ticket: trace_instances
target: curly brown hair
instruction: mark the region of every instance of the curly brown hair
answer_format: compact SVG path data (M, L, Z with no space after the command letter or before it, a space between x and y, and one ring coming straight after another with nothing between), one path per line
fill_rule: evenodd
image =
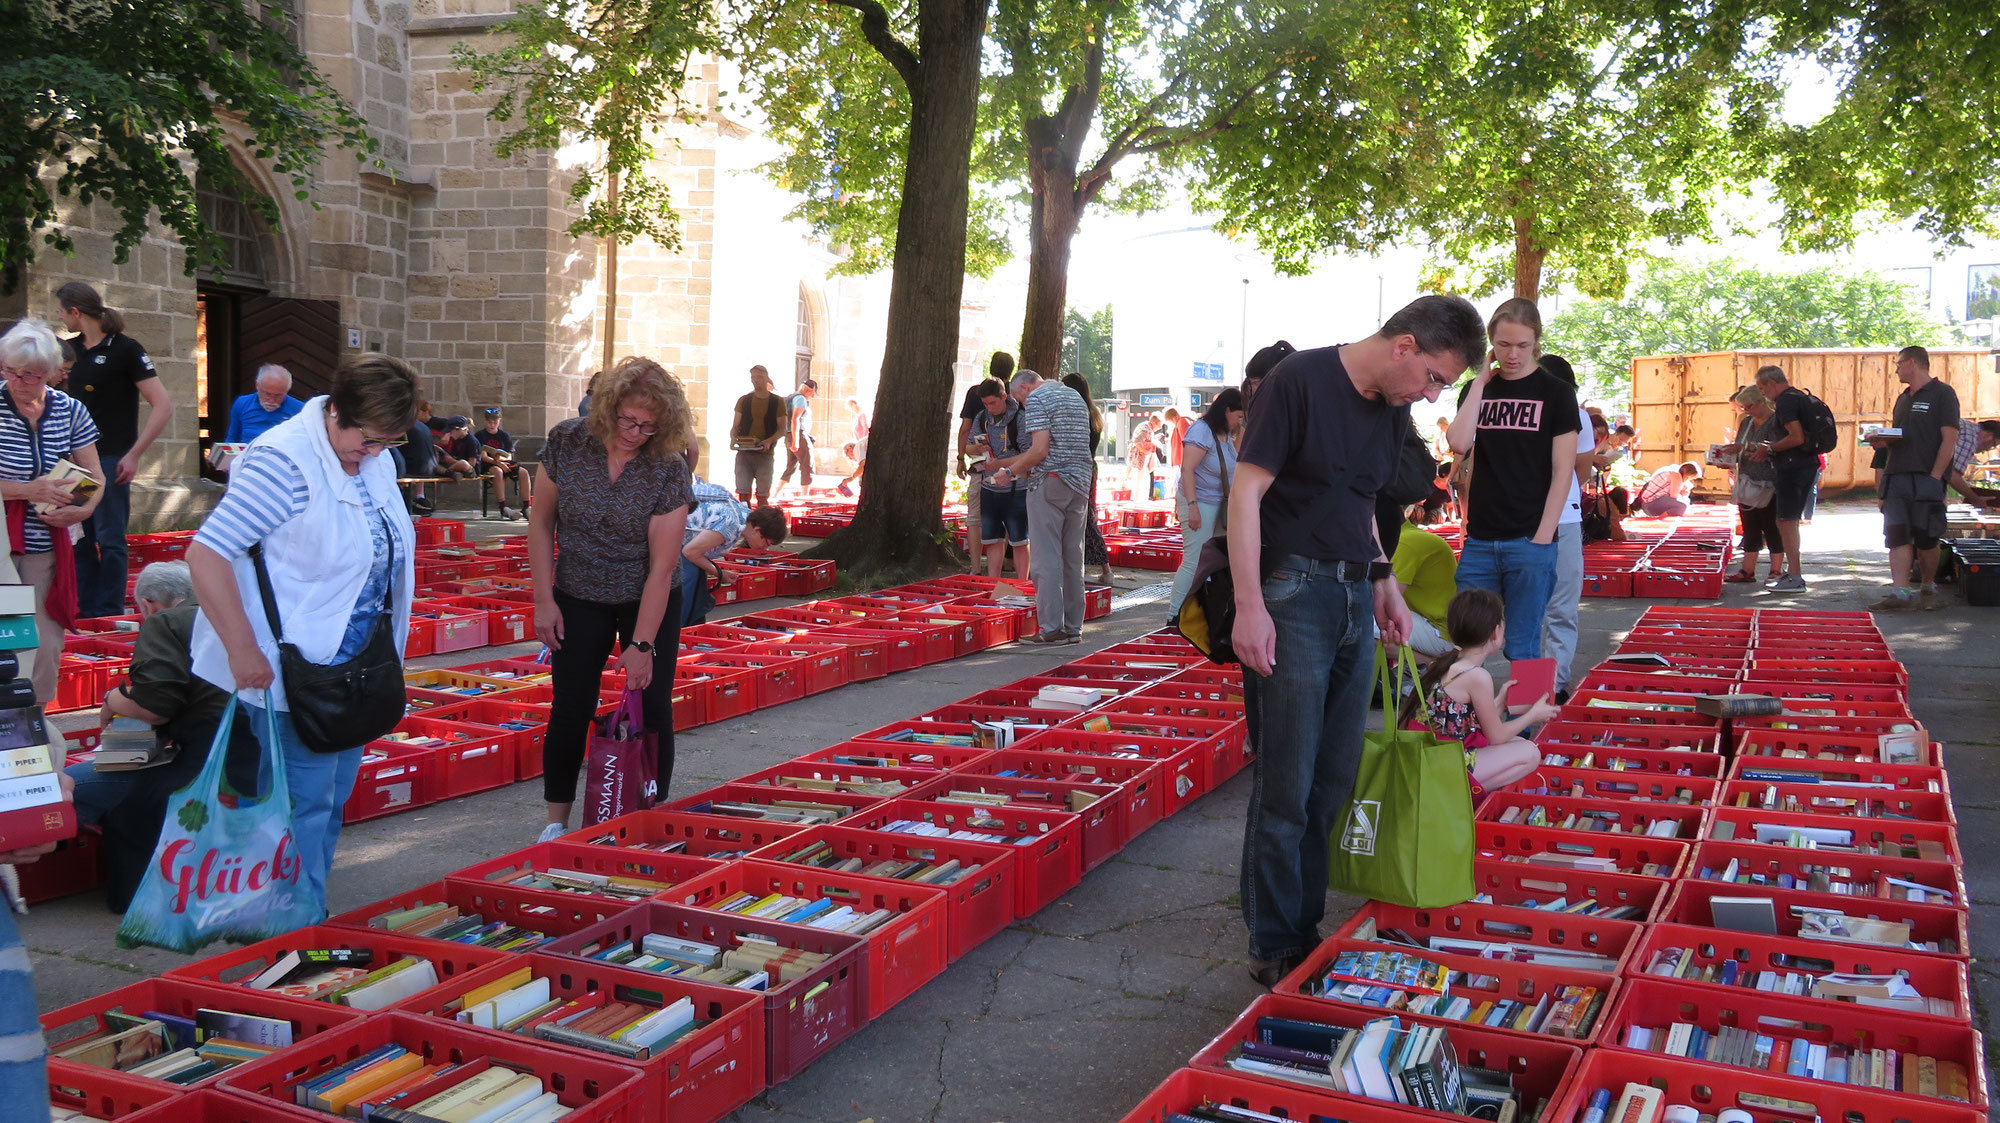
M691 410L680 381L650 358L631 356L602 373L600 386L592 393L591 408L585 424L593 435L609 448L617 429L618 410L628 402L653 412L657 430L641 449L639 454L662 458L679 453L687 446L692 424Z

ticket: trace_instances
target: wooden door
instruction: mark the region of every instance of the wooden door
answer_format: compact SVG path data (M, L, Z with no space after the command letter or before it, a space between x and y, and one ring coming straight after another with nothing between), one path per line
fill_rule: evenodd
M263 364L274 363L287 367L293 377L292 396L304 400L328 392L341 356L340 306L336 301L258 296L239 299L236 329L236 361L232 397L253 392L256 372Z

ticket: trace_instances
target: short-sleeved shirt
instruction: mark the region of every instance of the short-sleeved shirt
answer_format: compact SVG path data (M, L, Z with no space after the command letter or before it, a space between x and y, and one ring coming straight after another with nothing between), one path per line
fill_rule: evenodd
M567 595L602 604L621 605L639 601L648 572L650 520L694 501L688 465L680 455L636 456L626 464L615 482L609 478L607 450L582 419L567 419L551 429L541 454L541 470L559 489L556 517L558 548L555 586Z
M473 440L480 446L491 448L511 455L515 450L515 441L504 428L490 433L482 427L472 433Z
M1773 402L1773 417L1771 423L1774 441L1784 439L1789 425L1797 423L1803 443L1780 451L1775 460L1777 467L1787 469L1818 465L1818 454L1813 451L1805 412L1810 400L1805 392L1796 387L1788 386Z
M428 477L435 471L436 461L433 432L425 423L419 422L413 424L406 435L408 442L402 449L404 463L408 472L413 476Z
M1282 360L1261 383L1251 403L1237 461L1270 471L1275 477L1259 508L1262 542L1273 551L1329 561L1369 562L1383 557L1375 528L1375 492L1392 477L1404 430L1409 426L1409 410L1363 396L1353 383L1335 346L1295 352ZM1335 477L1352 469L1341 494L1322 512L1322 498Z
M1872 466L1889 474L1934 472L1943 439L1942 429L1961 427L1958 397L1949 384L1934 378L1918 390L1904 389L1894 403L1891 423L1902 430L1902 437L1875 453Z
M1961 423L1952 461L1952 471L1962 474L1971 464L1977 453L1977 442L1980 431L1977 425Z
M1581 486L1576 474L1572 470L1565 505L1558 521L1559 525L1580 524L1582 517ZM1588 413L1580 407L1578 411L1581 424L1577 436L1576 451L1579 456L1594 454L1596 444Z
M245 452L232 466L230 486L193 539L230 561L243 556L282 525L305 514L311 495L303 470L286 453L267 446L257 446ZM377 622L387 616L394 565L391 534L384 518L369 519L372 561L334 662L358 657L371 635ZM353 479L366 511L378 509L362 475ZM278 620L274 631L282 631L283 619Z
M1777 440L1779 434L1775 426L1776 418L1775 411L1761 423L1752 415L1745 415L1740 422L1737 438L1739 448L1745 450L1758 443ZM1774 459L1755 460L1746 454L1739 453L1735 470L1738 476L1748 479L1766 481L1774 480L1776 475L1776 463Z
M304 402L288 395L284 397L276 410L266 410L256 393L238 396L232 404L224 442L233 443L254 441L266 431L298 414L304 407Z
M92 417L78 400L52 388L45 391L44 410L37 426L31 426L20 413L4 384L0 384L0 429L0 479L21 483L39 478L51 470L58 460L70 456L75 450L97 443L101 437ZM43 553L53 548L49 527L34 512L31 504L24 520L23 553Z
M1519 379L1491 378L1485 388L1475 427L1475 451L1468 503L1467 538L1500 541L1532 537L1539 529L1554 470L1552 460L1556 442L1578 431L1580 419L1574 388L1538 367Z
M969 420L976 421L979 414L985 412L982 399L979 394L979 383L968 388L962 401L958 416L962 420Z
M740 544L750 508L736 500L727 489L695 477L691 490L697 505L688 517L683 537L683 547L703 531L712 530L721 536L721 542L703 554L713 560Z
M796 393L787 398L787 435L789 435L789 419L792 412L803 411L799 421L799 430L802 435L810 437L812 422L812 401L802 393Z
M1198 421L1187 428L1181 442L1185 446L1192 446L1204 452L1194 469L1195 498L1198 503L1219 504L1224 500L1224 480L1233 476L1237 455L1236 447L1228 440L1218 441L1212 427L1204 421Z
M99 430L101 450L121 456L136 443L138 424L138 383L158 377L153 363L142 345L120 332L108 335L94 348L85 348L81 335L72 340L80 352L65 389L86 407Z
M1637 501L1642 505L1660 498L1677 497L1686 478L1681 475L1680 465L1676 464L1662 468L1654 472L1642 487Z
M1058 381L1046 380L1030 392L1022 406L1021 429L1023 440L1032 443L1032 434L1045 431L1050 433L1048 455L1034 468L1026 490L1035 490L1052 474L1078 493L1089 494L1094 476L1094 464L1090 451L1090 408L1075 391Z
M1025 430L1022 417L1022 408L1009 397L1006 403L1006 412L996 418L982 404L977 418L973 419L973 434L987 437L989 444L989 465L1010 459L1024 452L1030 440ZM991 482L991 473L981 472L981 485L984 490L997 493L1011 493L1021 489L1023 485L1010 474L1008 485L996 485Z
M443 448L447 454L457 459L472 462L477 460L480 443L470 435L456 438L445 437L437 442L437 446Z
M1456 559L1449 545L1440 535L1404 522L1392 560L1392 567L1408 608L1428 621L1443 634L1446 630L1447 609L1456 592Z
M161 716L168 725L186 719L217 718L229 702L230 693L195 675L192 670L191 640L197 607L191 600L150 616L139 628L125 690L130 699L144 709Z

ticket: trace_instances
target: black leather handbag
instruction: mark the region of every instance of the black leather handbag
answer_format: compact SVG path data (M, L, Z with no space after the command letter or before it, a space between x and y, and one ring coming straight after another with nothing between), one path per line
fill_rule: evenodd
M361 652L352 659L332 664L314 664L283 638L282 624L260 544L250 549L262 600L273 634L279 641L279 668L292 721L301 743L314 752L334 753L361 746L390 732L403 720L407 700L400 653L396 648L388 613L393 604L394 538L390 537L390 579L383 610Z

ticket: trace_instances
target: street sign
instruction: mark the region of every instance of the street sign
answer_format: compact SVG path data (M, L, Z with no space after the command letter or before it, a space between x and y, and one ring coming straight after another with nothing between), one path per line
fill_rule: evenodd
M1194 362L1192 376L1195 381L1222 382L1224 375L1224 366L1218 363Z
M1144 408L1158 408L1171 406L1173 402L1171 394L1141 394L1138 402Z
M1208 366L1208 380L1216 382L1222 382L1225 378L1225 370L1223 364L1217 363L1210 363Z

